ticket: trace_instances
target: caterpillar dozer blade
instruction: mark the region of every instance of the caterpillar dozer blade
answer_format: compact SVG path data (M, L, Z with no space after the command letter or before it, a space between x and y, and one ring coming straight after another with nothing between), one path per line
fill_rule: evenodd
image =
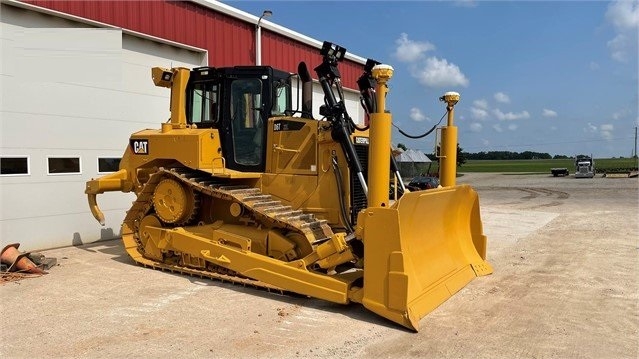
M420 319L445 301L476 277L493 273L493 269L486 261L486 238L483 234L477 193L467 185L455 185L456 163L457 128L453 125L454 107L460 99L459 93L449 92L439 99L447 104L448 123L442 130L442 152L440 176L443 188L406 193L394 203L390 203L386 186L390 178L383 158L388 158L388 146L391 136L392 115L385 108L385 98L388 91L386 84L393 74L393 68L387 65L378 64L373 67L372 74L377 83L375 95L376 110L370 116L371 125L370 136L371 142L368 171L370 182L368 207L359 214L356 235L364 242L364 262L363 289L358 293L361 297L357 298L366 308L384 317L417 331Z
M369 208L359 216L363 224L362 233L364 240L364 287L361 302L366 308L384 317L417 331L419 327L419 320L449 298L476 277L492 273L492 268L485 260L486 238L483 234L477 193L466 185L406 193L389 208Z

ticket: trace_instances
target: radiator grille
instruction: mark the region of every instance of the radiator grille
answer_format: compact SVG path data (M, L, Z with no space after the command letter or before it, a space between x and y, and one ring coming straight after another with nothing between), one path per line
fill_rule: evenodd
M351 173L350 178L351 208L351 222L354 226L357 222L357 216L359 212L367 207L367 199L360 182L355 173ZM368 145L355 144L354 146L359 160L363 169L363 175L366 181L368 181L367 175L368 171Z

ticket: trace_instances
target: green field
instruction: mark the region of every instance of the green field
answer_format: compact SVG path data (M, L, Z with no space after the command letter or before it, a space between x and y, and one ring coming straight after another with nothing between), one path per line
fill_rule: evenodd
M570 159L551 159L549 160L470 160L460 167L458 167L458 172L462 173L467 172L513 172L536 173L550 173L550 168L559 168L564 167L574 174L574 160ZM595 159L595 167L597 173L612 172L623 170L637 169L637 160L630 158L612 158L610 159ZM433 167L436 172L436 163Z

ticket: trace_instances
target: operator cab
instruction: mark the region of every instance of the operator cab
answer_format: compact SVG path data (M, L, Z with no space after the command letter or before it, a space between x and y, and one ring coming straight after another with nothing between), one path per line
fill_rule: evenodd
M191 71L187 88L187 106L186 111L187 123L202 128L218 128L222 145L222 152L225 159L227 168L247 172L261 172L265 171L266 153L266 125L269 117L291 115L291 74L265 66L241 66L229 68L200 67Z

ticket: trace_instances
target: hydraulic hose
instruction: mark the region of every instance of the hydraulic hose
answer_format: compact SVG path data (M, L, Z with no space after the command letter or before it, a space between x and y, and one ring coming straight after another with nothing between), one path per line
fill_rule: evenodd
M443 118L447 115L448 111L446 111L437 124L436 124L429 130L425 133L420 135L412 135L408 134L405 132L400 128L394 124L391 124L396 128L397 128L400 133L406 137L413 139L419 139L427 136L435 130L438 125L442 122Z
M336 156L332 156L331 160L333 169L335 174L339 196L340 209L340 213L343 221L346 226L349 233L353 233L353 229L348 218L345 206L344 199L344 194L342 184L342 178L341 171L338 165Z
M356 175L360 181L364 193L368 198L368 187L364 178L362 165L358 159L355 148L350 138L350 134L349 123L345 120L344 115L345 109L343 103L338 103L332 90L328 79L323 75L319 80L325 95L325 101L331 112L332 128L331 134L334 139L339 142L346 157L349 167Z

